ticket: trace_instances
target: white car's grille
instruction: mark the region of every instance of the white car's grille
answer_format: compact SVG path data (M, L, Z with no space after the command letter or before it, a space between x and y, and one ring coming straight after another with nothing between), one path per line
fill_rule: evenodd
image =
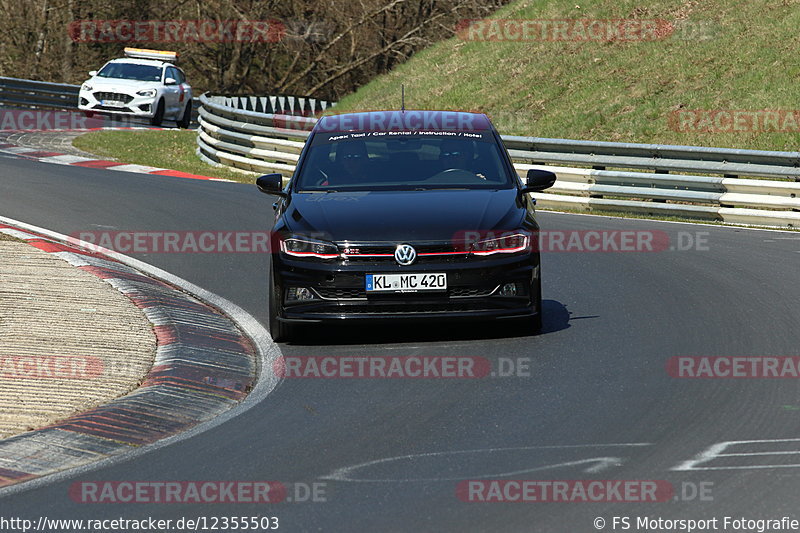
M126 104L133 100L132 96L123 93L109 92L103 92L99 91L93 93L94 97L101 102L105 100L116 101L121 102Z

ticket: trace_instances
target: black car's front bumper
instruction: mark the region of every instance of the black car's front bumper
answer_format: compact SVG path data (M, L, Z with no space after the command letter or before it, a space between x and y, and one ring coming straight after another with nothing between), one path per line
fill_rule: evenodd
M528 253L504 256L499 254L495 257L468 257L444 261L422 262L409 266L400 266L391 261L359 262L355 263L300 260L276 254L272 263L275 281L281 290L282 304L277 319L289 322L312 322L367 319L463 319L467 318L494 319L533 316L540 313L539 276L539 253ZM365 286L366 274L404 273L405 272L446 273L448 289L442 292L389 293L367 294ZM296 288L306 288L315 296L310 300L298 300L291 295ZM513 296L502 295L502 287L508 283L515 284L517 294Z

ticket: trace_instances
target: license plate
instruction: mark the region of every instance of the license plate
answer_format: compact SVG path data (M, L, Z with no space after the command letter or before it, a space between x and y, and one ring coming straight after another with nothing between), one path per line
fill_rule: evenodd
M125 106L125 103L121 101L107 100L102 100L101 105L109 107L120 107L120 108Z
M430 291L443 291L447 289L447 283L446 274L442 273L404 273L400 274L366 274L366 292L407 292Z

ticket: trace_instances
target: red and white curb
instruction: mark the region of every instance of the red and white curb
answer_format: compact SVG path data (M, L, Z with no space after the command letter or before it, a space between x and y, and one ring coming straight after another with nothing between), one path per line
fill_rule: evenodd
M217 416L240 403L254 386L260 359L266 354L257 344L264 341L263 330L249 323L244 326L261 339L254 339L240 330L241 324L208 304L166 282L145 274L119 260L31 230L28 226L0 216L0 232L16 237L106 281L131 299L144 313L153 325L157 340L157 348L154 365L139 388L125 396L43 428L0 440L0 487L25 481L110 458L185 431ZM274 379L269 381L267 393L277 385ZM238 308L227 303L237 313Z
M234 182L231 180L193 174L169 169L133 164L128 164L115 161L96 159L27 147L19 146L5 140L0 140L0 151L10 154L37 160L41 162L89 168L96 168L110 170L194 179L211 181ZM82 132L118 130L147 130L163 128L132 127L111 127L107 128L91 128L83 130L61 130L67 132ZM41 130L5 130L3 134L22 133L35 133Z

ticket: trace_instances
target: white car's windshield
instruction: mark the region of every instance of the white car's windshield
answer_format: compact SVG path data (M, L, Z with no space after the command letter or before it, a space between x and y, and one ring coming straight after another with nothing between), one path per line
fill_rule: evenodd
M118 63L110 63L101 69L97 76L107 78L157 82L161 80L161 68L155 66L130 63Z

